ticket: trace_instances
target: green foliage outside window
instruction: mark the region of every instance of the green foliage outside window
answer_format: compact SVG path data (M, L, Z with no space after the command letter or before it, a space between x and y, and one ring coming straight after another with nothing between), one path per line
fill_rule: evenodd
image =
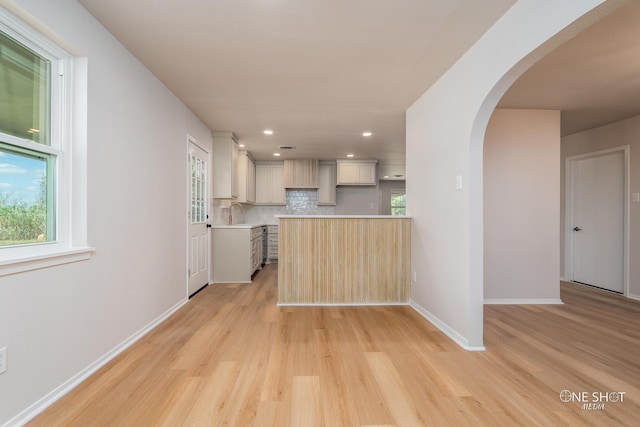
M404 192L396 191L391 191L391 214L395 216L396 215L406 215L406 195Z

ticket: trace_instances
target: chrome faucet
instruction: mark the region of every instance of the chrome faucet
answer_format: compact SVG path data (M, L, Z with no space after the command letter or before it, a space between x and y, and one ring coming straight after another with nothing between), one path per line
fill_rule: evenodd
M232 202L229 206L229 210L228 225L232 225L233 223L233 216L232 211L234 206L239 206L241 213L242 211L242 205L238 202Z

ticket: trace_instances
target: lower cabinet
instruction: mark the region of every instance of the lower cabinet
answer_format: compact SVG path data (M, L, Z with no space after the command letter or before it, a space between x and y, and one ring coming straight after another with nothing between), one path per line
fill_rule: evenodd
M267 232L266 243L265 247L267 252L266 255L266 263L274 263L278 261L278 225L267 225Z
M262 267L262 227L214 227L212 233L212 269L213 283L250 283L253 273Z
M251 274L262 267L263 233L263 229L260 225L260 227L252 228L251 231Z

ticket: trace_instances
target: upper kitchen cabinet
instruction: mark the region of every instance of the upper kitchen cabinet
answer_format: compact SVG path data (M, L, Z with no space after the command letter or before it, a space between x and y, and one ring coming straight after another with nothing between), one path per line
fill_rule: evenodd
M336 162L321 162L319 165L319 179L318 198L317 205L336 205Z
M256 200L256 179L255 175L256 171L254 161L248 152L244 150L240 150L238 153L237 164L237 175L236 180L238 184L238 195L236 200L241 203L253 204Z
M376 185L376 168L377 160L337 160L337 185Z
M283 162L256 162L256 172L255 176L256 180L255 186L256 192L256 205L286 205L286 199L284 181L284 167Z
M213 179L212 193L214 198L227 199L236 199L239 192L237 178L237 172L238 152L237 139L232 132L212 132L213 138L213 148L212 153L213 159L212 163Z
M319 187L319 161L316 159L288 159L284 161L284 182L285 188L298 189L310 189Z

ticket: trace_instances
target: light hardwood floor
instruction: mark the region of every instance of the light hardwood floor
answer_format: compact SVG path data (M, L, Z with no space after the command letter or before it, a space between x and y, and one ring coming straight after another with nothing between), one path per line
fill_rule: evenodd
M276 267L272 265L259 272L252 285L212 285L201 292L190 303L31 422L29 426L294 426L515 426L576 426L637 425L640 418L640 303L573 284L562 284L563 306L486 306L485 311L485 352L465 352L408 307L276 307ZM577 392L624 392L623 401L606 402L603 410L582 410L582 403L560 401L560 391Z

